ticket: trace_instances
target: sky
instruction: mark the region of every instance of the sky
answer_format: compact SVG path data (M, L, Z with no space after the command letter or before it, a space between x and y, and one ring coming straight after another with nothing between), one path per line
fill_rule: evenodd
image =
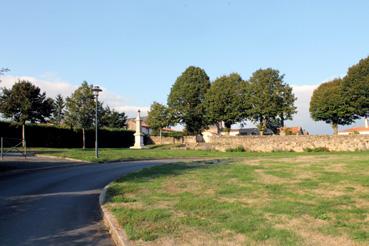
M297 101L298 112L292 122L287 122L289 126L300 125L313 134L331 134L330 126L322 122L313 122L308 111L311 92L322 82L345 75L349 67L369 55L369 1L327 0L323 1L307 0L250 1L244 0L161 0L112 1L72 0L54 1L44 0L22 1L16 0L0 2L0 67L6 67L12 70L1 77L1 86L9 87L18 79L28 79L35 83L51 97L59 93L68 97L84 80L103 87L101 98L108 105L131 116L139 109L146 112L153 101L165 103L171 87L179 75L189 66L198 66L204 69L212 80L229 73L238 72L244 79L248 79L256 69L272 67L285 74L285 82L293 86ZM356 125L364 125L360 120Z

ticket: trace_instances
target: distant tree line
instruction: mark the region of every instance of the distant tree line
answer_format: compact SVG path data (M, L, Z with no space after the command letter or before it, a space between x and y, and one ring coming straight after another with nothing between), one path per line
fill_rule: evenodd
M292 91L292 87L284 82L284 76L278 70L270 68L256 70L248 80L242 79L240 75L236 73L222 76L211 82L208 76L204 70L198 67L190 66L178 77L172 87L167 101L167 105L163 105L156 102L152 103L148 116L148 124L155 129L160 129L171 125L180 124L184 125L186 133L191 135L200 133L211 125L216 125L219 131L223 130L221 125L224 125L225 131L229 131L233 124L245 121L250 120L257 124L261 135L268 128L276 132L278 128L283 127L285 120L290 120L296 112L296 108L294 104L296 99Z
M92 86L85 81L73 92L71 96L64 99L61 95L57 95L55 99L47 97L45 92L41 92L40 88L25 80L18 80L10 89L6 88L2 88L0 95L0 113L2 113L3 117L9 119L13 122L22 126L22 139L24 145L25 137L25 126L26 122L35 123L48 123L60 126L64 126L74 129L82 129L83 148L85 148L85 130L95 127L95 114L96 102L92 90ZM121 113L111 109L109 106L104 106L102 102L99 102L98 109L99 115L99 126L107 128L126 128L127 124L127 116L123 112Z
M357 119L362 117L367 118L369 117L369 56L349 68L346 75L342 78L337 78L322 84L316 89L314 91L310 103L310 112L313 119L317 121L323 121L331 125L335 135L338 133L338 125L347 125L352 123Z

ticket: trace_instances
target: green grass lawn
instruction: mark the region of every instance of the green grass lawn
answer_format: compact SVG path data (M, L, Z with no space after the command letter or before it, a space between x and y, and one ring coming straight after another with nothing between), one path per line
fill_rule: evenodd
M170 149L176 146L168 145L161 145L157 146L148 146L148 149L139 150L135 150L124 148L100 148L100 156L97 160L95 157L95 151L92 147L84 150L80 148L65 149L61 148L31 148L27 151L38 154L50 155L60 157L67 157L92 162L98 162L135 160L156 159L188 158L243 158L266 157L280 158L310 155L341 155L345 153L314 152L310 153L306 152L301 153L293 152L276 152L272 153L250 152L225 152L198 150ZM363 154L369 154L369 152L359 152Z
M214 161L205 161L171 164L150 168L124 177L113 183L108 191L109 201L106 206L109 207L131 239L139 245L285 245L369 245L369 152L343 153L277 153L261 154L255 153L175 152L147 150L144 156L163 157L168 155L225 157L234 156L247 158L225 159ZM144 154L127 151L116 153L117 157L127 155L134 158Z

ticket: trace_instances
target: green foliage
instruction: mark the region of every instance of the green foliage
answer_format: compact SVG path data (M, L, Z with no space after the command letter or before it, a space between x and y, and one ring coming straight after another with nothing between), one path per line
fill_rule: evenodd
M93 127L93 121L95 113L95 102L93 92L91 87L85 80L79 88L75 90L71 96L66 98L66 105L65 120L66 124L74 128L78 128L87 129Z
M245 152L246 151L244 147L241 145L235 148L232 148L226 149L226 152Z
M99 114L99 126L103 127L114 128L124 128L124 130L127 126L127 117L125 113L124 112L120 113L114 110L115 109L111 110L109 106L104 107L103 108L102 103L99 102L99 108L98 106Z
M81 138L81 129L73 129L57 126L38 124L26 124L26 130L27 147L74 148L80 147L82 143ZM99 147L123 148L131 147L134 143L134 138L133 131L113 129L99 129ZM1 137L8 139L21 139L21 132L18 125L15 125L8 122L0 122L0 129ZM86 130L86 147L94 147L95 137L95 133L94 129ZM49 154L58 153L62 150L54 150ZM82 152L73 158L81 158ZM92 158L94 156L92 152L91 154Z
M304 151L307 152L330 152L330 150L328 148L324 147L319 147L315 148L305 148Z
M158 131L163 128L170 126L171 122L171 115L168 108L164 105L161 104L157 102L155 102L151 105L149 113L148 111L147 123L153 130Z
M54 122L58 125L60 125L62 122L64 118L65 101L64 101L63 97L59 94L58 94L54 101L53 106L53 111L52 116L53 122Z
M40 93L40 88L32 84L30 81L20 80L13 85L11 89L3 88L2 91L3 92L0 98L0 111L4 116L5 118L9 118L16 122L20 124L25 124L26 121L35 122L46 122L50 116L52 111L52 107L53 101L51 98L47 98L45 93Z
M310 103L310 113L312 118L316 121L323 121L331 124L335 134L338 132L337 126L351 124L355 118L351 111L347 106L342 96L341 91L341 87L342 79L335 79L331 81L321 84L318 88L314 90Z
M262 134L269 125L273 125L275 129L282 127L285 119L292 119L292 115L296 112L296 107L293 105L296 99L290 86L283 81L285 75L280 75L280 71L270 68L265 69L260 69L253 73L249 81L250 85L250 95L249 99L252 106L249 112L250 117L254 122L258 123L258 128Z
M244 82L239 74L234 73L227 76L220 77L214 81L209 89L206 94L204 103L206 110L206 115L208 119L209 124L216 124L221 121L223 121L227 129L230 129L231 125L240 121L246 118L249 107L246 92L246 83Z
M347 108L348 106L349 111L358 116L365 117L369 117L369 56L366 58L361 60L356 64L349 68L347 74L343 79L342 84L342 92L345 102Z
M185 124L187 131L192 134L196 134L201 132L201 130L207 126L205 115L205 111L203 103L205 98L205 94L210 86L209 78L205 71L199 67L189 66L177 79L171 89L168 99L168 106L173 112L174 123L180 123Z

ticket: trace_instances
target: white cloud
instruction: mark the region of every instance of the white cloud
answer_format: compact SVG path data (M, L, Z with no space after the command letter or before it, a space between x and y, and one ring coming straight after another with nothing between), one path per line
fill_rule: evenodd
M57 78L51 74L44 74L39 78L28 76L2 76L0 86L8 88L12 87L13 84L19 80L27 80L40 87L41 91L45 91L48 97L55 98L57 94L61 94L64 97L70 96L74 90L78 88L79 85L76 85L71 83ZM112 108L120 112L125 112L129 116L135 116L138 109L140 109L143 115L147 114L149 107L145 106L140 107L134 105L130 105L122 96L118 95L103 87L103 93L101 93L100 99L105 103L103 104L108 105Z

